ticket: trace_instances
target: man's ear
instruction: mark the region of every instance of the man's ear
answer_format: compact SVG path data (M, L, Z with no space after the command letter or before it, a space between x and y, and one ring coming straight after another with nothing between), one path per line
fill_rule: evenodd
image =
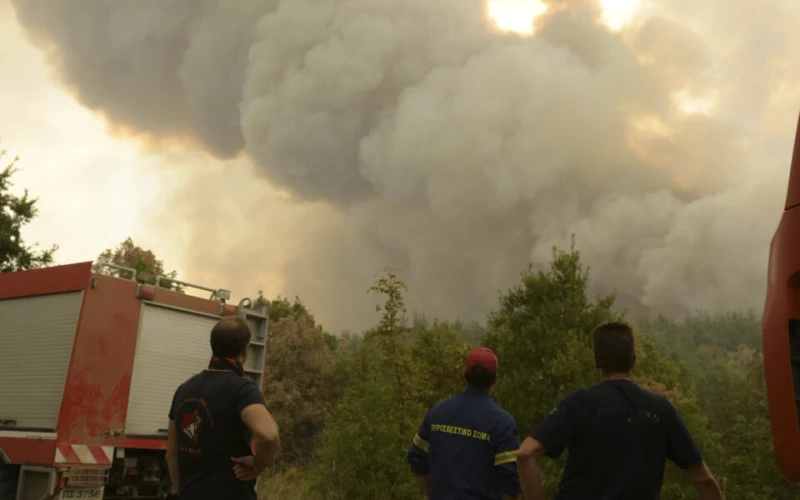
M599 363L596 353L594 356L595 365L596 369L600 369Z
M634 352L632 356L632 365L635 364L636 360L637 360L637 356L635 352Z

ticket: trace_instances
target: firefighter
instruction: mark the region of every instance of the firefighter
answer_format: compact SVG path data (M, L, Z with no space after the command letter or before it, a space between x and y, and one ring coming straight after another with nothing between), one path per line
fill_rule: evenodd
M255 486L258 475L273 459L279 445L278 426L266 408L263 396L255 384L244 378L243 366L248 354L251 332L247 323L237 316L223 318L212 328L210 341L213 355L207 369L186 381L176 390L169 414L167 460L172 485L181 500L257 500ZM255 445L255 455L251 449L251 438Z
M520 488L516 467L516 457L519 445L515 419L493 401L492 394L497 379L498 359L494 352L486 348L479 348L470 352L466 358L464 376L468 387L463 393L437 403L427 412L417 433L413 438L407 457L410 467L426 497L435 500L519 500Z
M685 423L674 406L663 396L643 389L629 379L629 374L636 360L633 330L624 323L613 322L600 325L592 333L595 363L602 376L602 381L595 385L575 391L565 397L548 417L524 440L518 455L520 480L526 500L543 500L539 462L544 454L557 459L566 447L570 449L563 472L556 499L587 500L657 500L660 496L666 458L685 471L703 500L722 500L719 486L707 466Z

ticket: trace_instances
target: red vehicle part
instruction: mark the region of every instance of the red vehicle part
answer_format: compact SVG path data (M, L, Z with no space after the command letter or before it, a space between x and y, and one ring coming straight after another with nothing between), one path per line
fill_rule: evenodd
M800 121L796 135L785 208L770 247L767 296L762 321L764 364L768 401L775 452L780 469L787 480L795 484L800 484Z
M4 500L2 483L18 476L21 489L24 475L29 485L49 483L48 489L58 491L67 484L108 486L113 472L137 476L150 475L151 481L167 484L163 463L170 389L206 366L210 356L209 329L222 315L243 315L253 330L252 360L245 366L248 377L261 386L266 335L266 311L256 312L244 306L246 298L236 307L216 298L206 299L95 272L89 262L0 275L0 402L0 467L0 500ZM132 486L133 493L117 497L107 491L105 498L142 498ZM146 466L137 465L137 459L148 461Z

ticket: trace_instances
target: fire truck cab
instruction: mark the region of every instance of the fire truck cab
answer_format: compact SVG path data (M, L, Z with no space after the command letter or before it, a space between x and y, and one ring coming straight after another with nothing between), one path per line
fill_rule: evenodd
M783 475L791 484L800 485L800 120L798 125L788 183L786 204L770 246L766 297L762 321L762 337L765 377L772 432L776 458Z
M245 375L261 388L267 335L267 306L255 310L252 299L244 299L236 305L226 304L231 292L158 277L156 283L170 282L210 293L209 299L166 288L138 283L135 270L99 263L85 262L34 270L0 274L0 500L91 499L147 499L166 498L172 493L165 460L168 413L175 389L185 380L207 367L211 354L209 336L211 328L224 315L239 315L248 321L253 335Z

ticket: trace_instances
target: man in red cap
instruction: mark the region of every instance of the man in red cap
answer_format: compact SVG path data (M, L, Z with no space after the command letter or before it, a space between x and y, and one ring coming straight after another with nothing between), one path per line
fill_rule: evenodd
M516 465L516 456L520 445L515 419L493 401L492 393L497 381L498 358L489 348L478 348L471 351L466 358L464 376L468 386L463 393L437 403L426 414L408 452L408 462L427 498L434 500L515 500L520 498L520 488Z

